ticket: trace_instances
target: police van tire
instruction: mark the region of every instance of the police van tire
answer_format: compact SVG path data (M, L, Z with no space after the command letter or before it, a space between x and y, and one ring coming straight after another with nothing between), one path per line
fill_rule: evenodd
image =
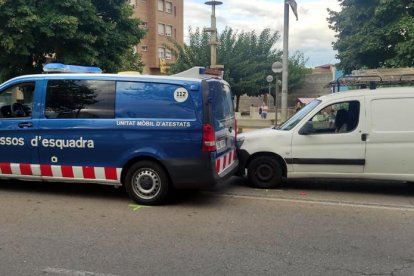
M254 187L266 189L269 188L274 188L280 185L282 180L282 170L280 164L274 158L267 156L260 156L253 159L248 166L248 177L249 181Z
M151 205L159 205L166 199L169 189L169 180L166 172L160 165L152 161L140 161L131 166L127 172L125 179L125 188L130 197L136 202L140 204Z

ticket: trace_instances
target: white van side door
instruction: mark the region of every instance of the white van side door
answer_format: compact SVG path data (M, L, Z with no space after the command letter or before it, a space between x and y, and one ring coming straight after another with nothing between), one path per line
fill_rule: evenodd
M366 165L365 172L369 174L382 175L387 175L392 178L399 179L414 180L414 99L414 95L407 96L399 95L395 92L388 95L374 96L367 96L367 130Z
M314 176L330 174L333 176L338 173L363 173L365 162L365 143L362 136L366 127L364 96L350 99L343 99L338 102L333 102L323 105L310 119L298 126L293 133L292 146L292 157L290 161L293 165L293 173L306 173L307 175Z

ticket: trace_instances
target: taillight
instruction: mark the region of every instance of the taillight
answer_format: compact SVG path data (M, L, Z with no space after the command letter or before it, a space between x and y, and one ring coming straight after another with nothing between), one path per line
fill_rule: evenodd
M215 131L213 126L210 124L204 124L203 127L203 133L202 148L203 152L211 152L216 151Z

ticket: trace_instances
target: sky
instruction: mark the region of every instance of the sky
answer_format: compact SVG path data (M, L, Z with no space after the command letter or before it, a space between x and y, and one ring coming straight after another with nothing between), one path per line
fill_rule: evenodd
M335 11L340 11L338 0L296 0L299 20L297 21L292 11L290 9L289 34L289 56L296 51L301 51L307 60L306 66L311 67L327 64L334 64L338 62L335 57L336 52L332 48L332 44L335 40L335 32L328 27L328 23L326 19L328 16L328 8ZM219 0L224 3L216 7L216 18L218 31L221 32L227 25L234 30L249 32L254 30L259 34L264 28L269 28L273 31L279 31L280 35L279 41L276 45L277 49L283 50L283 17L284 11L283 0ZM185 37L188 38L188 26L194 28L198 27L202 28L210 26L211 16L211 7L204 4L207 0L184 0L184 29Z

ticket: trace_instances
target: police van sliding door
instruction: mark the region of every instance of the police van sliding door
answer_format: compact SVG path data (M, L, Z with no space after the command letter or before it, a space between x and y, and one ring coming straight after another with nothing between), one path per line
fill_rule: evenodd
M40 163L46 167L41 176L57 178L63 177L96 180L105 180L108 175L111 180L119 180L116 172L117 162L112 158L116 155L117 149L113 142L119 139L114 131L115 81L87 79L72 79L65 77L65 79L54 79L48 80L46 89L44 113L39 122L39 131L36 137L36 144L39 149L39 155Z
M35 136L36 126L34 119L36 115L33 111L33 100L35 96L36 82L21 82L5 88L0 91L0 175L21 175L30 176L33 174L30 164L37 161L37 149L31 146L31 139Z

